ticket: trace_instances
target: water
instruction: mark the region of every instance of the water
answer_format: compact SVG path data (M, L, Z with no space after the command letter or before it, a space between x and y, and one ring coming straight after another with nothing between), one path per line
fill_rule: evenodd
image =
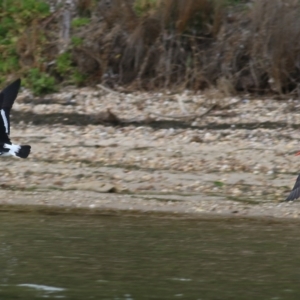
M135 218L129 217L85 216L0 213L0 299L81 299L199 299L203 300L246 299L300 299L300 244L299 223L239 220L170 220L145 217Z

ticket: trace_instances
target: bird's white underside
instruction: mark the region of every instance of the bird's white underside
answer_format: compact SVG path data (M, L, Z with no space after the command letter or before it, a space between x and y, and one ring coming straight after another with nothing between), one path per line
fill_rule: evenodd
M16 152L17 154L21 147L20 145L10 144L4 144L3 148L9 149L9 151L2 154L1 156L16 156ZM1 113L2 115L2 110Z

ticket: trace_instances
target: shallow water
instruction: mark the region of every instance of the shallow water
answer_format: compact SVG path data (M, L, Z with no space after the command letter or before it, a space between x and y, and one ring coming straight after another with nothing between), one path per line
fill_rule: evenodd
M300 244L299 223L239 220L172 220L153 218L144 216L138 218L126 217L52 215L34 214L0 213L0 299L87 299L221 299L300 299Z

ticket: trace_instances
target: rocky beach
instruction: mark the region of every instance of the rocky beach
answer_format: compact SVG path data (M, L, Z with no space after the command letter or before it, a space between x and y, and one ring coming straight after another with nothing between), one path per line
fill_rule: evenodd
M214 91L196 94L186 91L179 94L113 91L101 85L96 88L75 89L67 86L61 92L41 97L33 97L28 90L23 90L14 104L11 121L11 138L14 143L26 143L32 145L32 153L27 160L8 158L1 159L2 175L0 179L2 210L55 209L67 211L81 209L94 213L117 212L165 213L169 215L208 216L214 215L252 217L300 218L300 201L283 202L294 184L299 170L300 160L293 154L299 150L300 126L300 103L291 99L280 100L266 97L260 99L246 96L225 97Z

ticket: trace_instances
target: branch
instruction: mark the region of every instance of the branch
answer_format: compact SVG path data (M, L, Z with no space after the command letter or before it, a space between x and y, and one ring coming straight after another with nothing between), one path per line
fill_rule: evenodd
M216 108L216 104L213 105L203 113L201 114L193 114L182 116L184 115L164 115L152 112L148 112L148 114L151 114L155 116L163 118L180 119L192 120L203 117L210 113L212 110Z

